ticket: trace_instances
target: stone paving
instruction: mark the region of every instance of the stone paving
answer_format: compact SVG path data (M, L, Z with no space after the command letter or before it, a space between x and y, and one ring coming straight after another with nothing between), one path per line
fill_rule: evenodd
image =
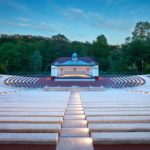
M65 113L64 118L64 122L63 122L61 131L58 144L56 149L59 150L91 150L95 149L93 147L92 140L90 136L88 127L87 126L87 121L85 117L85 113L83 108L79 92L72 92L70 96L69 100Z
M32 90L23 90L6 94L0 94L0 149L5 150L4 146L17 144L23 146L29 144L39 145L49 145L45 148L41 147L42 150L48 150L52 144L54 149L61 150L88 150L99 149L99 146L104 147L108 145L112 146L116 144L117 148L119 144L123 146L124 144L128 146L139 144L136 150L141 147L142 150L150 150L150 98L148 93L136 93L126 89L118 90L109 89L105 90L93 91L88 90L76 91L71 88L71 92L52 91ZM147 149L143 148L144 144L146 145ZM37 146L34 150L38 150ZM22 146L21 148L18 150L22 150ZM11 148L7 150L11 150Z

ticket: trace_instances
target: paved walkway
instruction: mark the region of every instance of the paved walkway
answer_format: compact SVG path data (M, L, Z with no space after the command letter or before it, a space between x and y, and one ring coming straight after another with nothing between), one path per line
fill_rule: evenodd
M85 113L83 108L81 100L80 95L78 92L72 91L70 96L66 111L65 110L64 121L62 125L62 129L60 135L58 144L56 149L59 150L93 150L93 143L91 138L89 134L89 130L87 127L87 121L85 117Z

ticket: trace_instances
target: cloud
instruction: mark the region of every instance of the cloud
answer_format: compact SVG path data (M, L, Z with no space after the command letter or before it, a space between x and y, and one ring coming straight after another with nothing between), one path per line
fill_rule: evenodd
M66 26L63 25L63 24L56 22L54 23L42 21L42 22L37 23L39 24L33 24L32 26L33 30L36 30L37 31L46 33L51 32L59 32L66 31L67 30Z
M56 22L57 23L51 23L42 21L42 22L37 23L31 22L32 21L28 18L20 17L16 18L10 19L0 19L0 24L2 24L10 26L14 26L18 27L31 29L35 31L47 33L48 32L61 32L62 30L65 31L66 29L66 27L61 24Z
M141 14L145 15L143 14L148 13L149 13L150 7L150 5L143 5L145 6L141 6L138 8L133 9L128 13L131 15L135 16Z
M32 26L29 18L23 17L15 17L10 19L6 19L4 18L0 19L0 23L3 24L7 25L11 25L23 27L31 27Z
M102 19L101 15L100 17L95 17L97 18L92 17L90 21L90 25L93 25L91 26L96 27L100 29L114 30L119 31L128 31L130 30L131 22L127 20L115 19L108 19L104 17Z
M21 12L28 13L30 13L30 10L26 5L22 4L19 0L19 2L15 0L0 0L0 4L3 5L1 4L9 6Z
M107 5L118 4L122 3L124 0L105 0L107 4Z
M60 10L56 12L58 12L63 16L68 19L75 22L79 22L79 21L83 23L96 28L99 29L115 30L118 31L130 31L130 29L132 22L128 20L116 19L108 18L103 15L102 14L88 11L85 11L81 9L77 8L70 8L64 9L60 7L58 7L56 8ZM111 2L113 1L117 1L115 0L111 0Z
M0 19L0 23L2 24L9 25L20 26L25 27L29 27L32 26L28 23L20 22L21 21L17 22L16 20L8 19Z
M29 18L23 17L19 17L18 20L20 20L22 22L29 22L31 20Z
M85 12L82 10L78 8L71 8L67 9L62 12L64 16L65 16L73 20L79 19L78 20L83 18L86 17Z

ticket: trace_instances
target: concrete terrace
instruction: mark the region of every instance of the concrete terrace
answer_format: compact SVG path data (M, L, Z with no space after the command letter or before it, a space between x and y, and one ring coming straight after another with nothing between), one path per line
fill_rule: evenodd
M145 84L142 83L141 86L128 86L125 88L107 88L104 90L91 90L83 87L77 88L77 87L62 89L60 87L54 91L46 91L41 88L29 88L14 86L9 86L3 82L11 76L1 76L0 79L0 150L25 150L29 149L36 150L46 150L50 149L65 150L91 150L95 149L110 150L129 150L133 149L140 150L150 150L150 80L149 76L140 76L131 79L138 81L137 83L145 82ZM115 86L120 86L125 83L128 77L124 78L119 77L115 79ZM31 84L37 80L31 78L31 82L28 77ZM23 79L24 83L26 79L21 78L18 82Z

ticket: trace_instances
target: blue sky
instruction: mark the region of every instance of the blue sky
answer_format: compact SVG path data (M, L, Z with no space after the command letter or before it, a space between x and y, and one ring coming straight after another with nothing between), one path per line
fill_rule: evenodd
M141 21L150 21L150 0L0 0L0 33L5 34L25 34L40 35L48 37L60 33L66 35L70 40L87 41L93 42L99 34L104 34L107 38L109 44L119 44L124 43L126 37L131 35L131 34L134 29L136 22Z

